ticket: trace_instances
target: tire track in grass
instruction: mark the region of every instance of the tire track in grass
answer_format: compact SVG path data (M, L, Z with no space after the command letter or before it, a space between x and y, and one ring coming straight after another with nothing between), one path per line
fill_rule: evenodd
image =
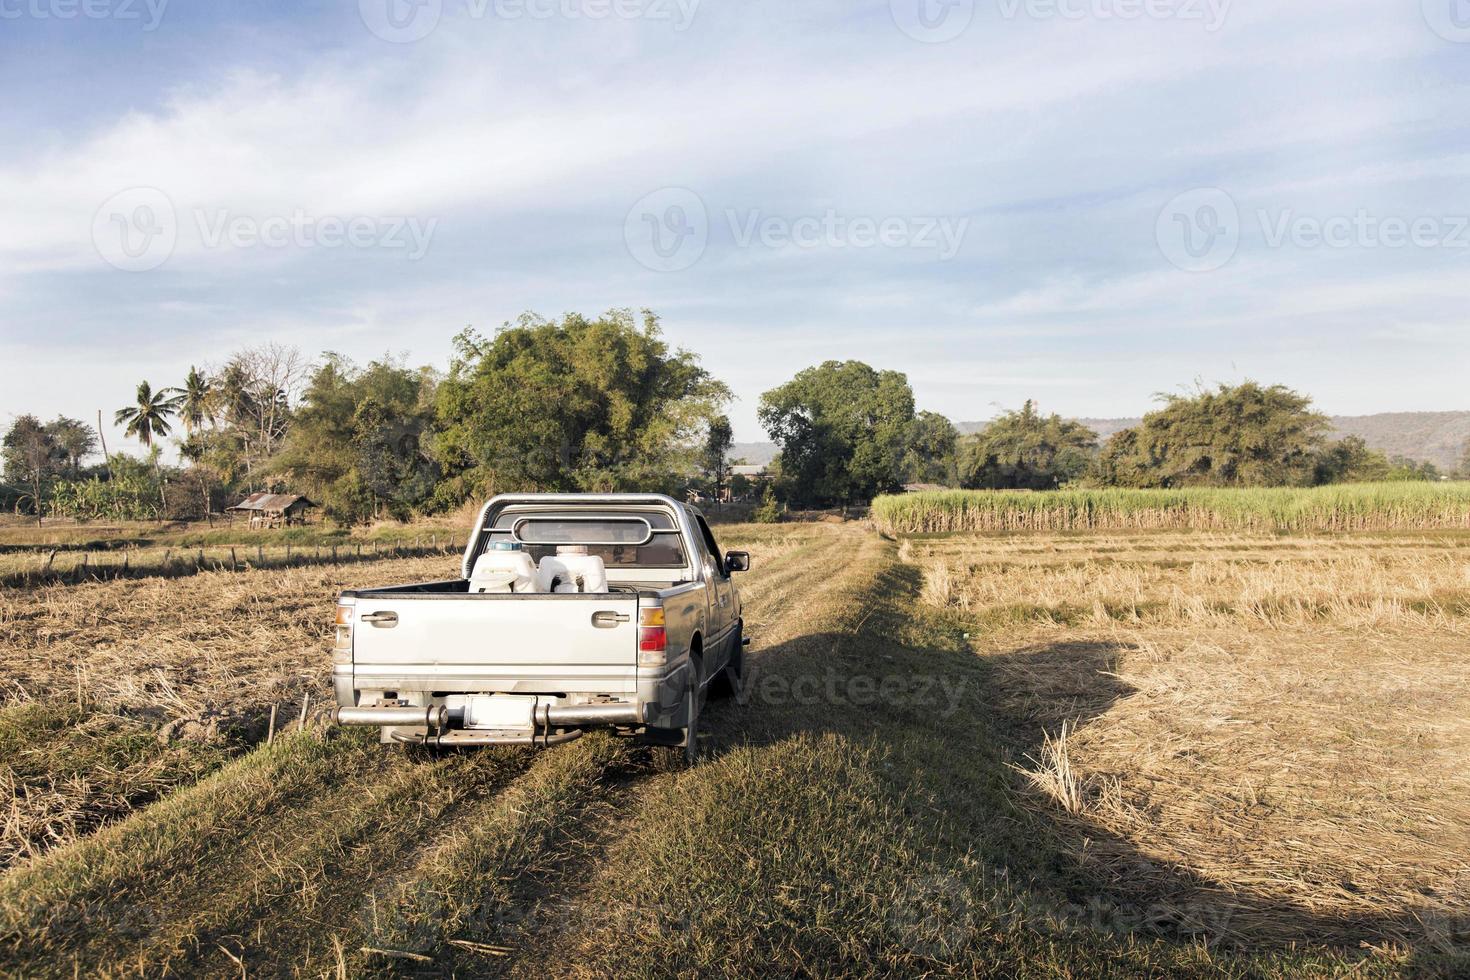
M103 830L0 877L0 972L29 976L189 975L246 972L274 974L395 972L408 963L361 951L365 947L416 952L444 968L479 973L487 968L485 949L512 921L522 933L540 929L538 893L546 884L575 891L608 842L620 835L619 814L649 786L677 778L661 755L629 769L629 758L650 756L601 735L539 755L525 750L490 750L419 763L383 753L358 733L333 732L325 738L309 733L279 740ZM799 628L800 609L779 608L811 578L829 579L855 537L830 528L801 528L787 547L752 572L748 618L783 635ZM607 776L619 771L626 785L610 785Z
M306 733L277 742L133 817L15 871L0 880L0 970L28 976L72 976L75 968L88 973L160 975L206 972L253 946L292 955L304 951L291 943L292 927L340 904L341 893L357 894L375 870L367 856L392 857L454 805L489 791L530 763L523 752L453 758L429 766L384 760L378 748L355 734L326 740Z
M664 932L681 927L677 917L669 919L658 895L645 892L638 867L660 860L656 853L641 855L618 874L616 901L600 888L606 882L608 862L626 849L648 821L653 800L664 801L679 787L702 781L726 763L722 757L689 770L648 772L627 788L618 810L574 862L561 868L551 890L539 902L530 921L507 933L516 943L502 969L512 976L541 977L551 963L558 974L575 973L582 951L576 948L577 938L597 928L621 935L651 929ZM819 627L834 596L847 596L862 574L863 557L883 545L855 526L811 525L810 538L766 566L767 574L753 582L759 588L742 589L747 624L758 639L748 654L747 671L760 665L763 650L785 644ZM706 709L707 734L715 745L741 740L760 705L727 704ZM698 808L682 808L679 815L691 824L700 824L703 815Z

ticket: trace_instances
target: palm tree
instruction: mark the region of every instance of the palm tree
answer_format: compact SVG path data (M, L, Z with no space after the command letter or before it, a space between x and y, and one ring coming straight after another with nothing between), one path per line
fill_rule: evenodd
M115 424L126 425L125 435L137 438L146 447L153 451L153 462L158 483L162 508L159 515L161 521L167 506L163 480L157 452L154 447L155 438L167 437L171 430L168 419L178 412L182 399L166 390L155 393L146 380L137 385L136 404L119 410L115 414Z
M184 425L187 434L191 435L206 422L214 423L214 391L210 378L192 365L183 387L167 389L167 393L177 397L179 404L179 416Z
M170 393L168 389L155 393L146 380L137 385L136 404L119 410L115 414L115 424L126 425L125 435L136 438L146 447L152 449L156 437L166 437L172 431L168 419L178 412L183 399Z

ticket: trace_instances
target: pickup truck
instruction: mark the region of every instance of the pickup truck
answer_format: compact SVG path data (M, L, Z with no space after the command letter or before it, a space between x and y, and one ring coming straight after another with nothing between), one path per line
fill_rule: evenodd
M739 689L746 641L734 573L750 568L748 552L721 553L708 524L699 510L666 496L649 494L527 494L497 496L484 506L466 546L459 579L341 592L336 609L332 669L337 724L380 727L382 743L436 747L503 745L552 746L599 728L682 749L694 759L700 711L707 695L723 696ZM605 592L481 592L471 588L477 560L493 548L526 551L534 562L568 550L600 557L606 570Z

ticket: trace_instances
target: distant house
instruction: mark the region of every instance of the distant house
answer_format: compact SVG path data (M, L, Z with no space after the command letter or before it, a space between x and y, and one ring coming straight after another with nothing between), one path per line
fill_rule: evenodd
M261 492L253 494L226 510L232 516L248 517L250 528L268 528L306 524L306 511L317 506L303 495L275 494Z
M767 466L763 464L757 464L751 465L741 464L730 467L733 476L742 476L748 479L757 480L767 476Z

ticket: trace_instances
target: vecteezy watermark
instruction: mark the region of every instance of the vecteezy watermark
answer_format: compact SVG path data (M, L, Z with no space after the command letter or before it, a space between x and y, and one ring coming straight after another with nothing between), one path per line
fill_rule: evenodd
M1262 209L1254 213L1261 245L1267 248L1396 250L1407 248L1430 249L1470 249L1470 215L1384 216L1362 207L1348 213L1325 216L1299 213L1293 209ZM1246 224L1233 197L1217 187L1189 191L1174 198L1161 211L1156 224L1156 240L1165 257L1178 268L1192 272L1218 271L1237 254Z
M732 209L723 212L736 245L745 249L757 243L767 248L795 247L800 249L883 248L929 250L936 251L941 262L952 259L958 252L968 231L970 219L936 216L915 217L893 216L877 217L844 215L832 209L817 214L794 217L767 215L758 210L740 211Z
M818 705L861 708L883 705L919 708L939 718L953 717L960 709L968 689L968 680L964 677L916 674L896 674L880 676L828 668L823 674L806 673L790 674L759 670L753 665L742 682L736 698L740 705L787 706L810 707Z
M0 20L36 19L41 20L98 20L139 21L144 32L154 32L161 24L170 0L0 0Z
M1461 249L1470 248L1470 215L1401 217L1376 215L1361 207L1352 214L1326 217L1300 215L1289 209L1273 213L1263 209L1257 212L1266 245L1274 249L1289 245L1299 248L1361 249L1446 248Z
M1214 33L1223 27L1228 17L1233 0L996 0L1004 20L1016 20L1023 17L1036 20L1099 21L1172 21L1201 24L1207 32Z
M182 221L170 197L156 187L135 187L116 194L100 207L93 218L92 239L98 254L111 266L127 272L145 272L159 268L174 255L182 230L192 230L196 237L192 243L203 249L336 249L345 248L402 251L410 262L422 259L428 252L439 223L437 218L422 219L415 216L315 216L300 207L288 214L259 216L235 214L228 209L197 208L185 213L189 221Z
M773 215L758 209L723 209L723 229L736 248L797 249L908 249L934 252L942 262L954 258L961 248L969 230L970 218L946 216L848 215L833 209L806 215ZM686 188L665 188L641 198L627 213L624 225L625 242L631 256L646 268L662 272L684 271L699 261L708 247L712 230L709 210L700 195Z
M1470 43L1470 0L1421 0L1424 19L1434 33L1447 40L1459 43Z
M335 249L341 248L403 250L408 261L418 261L428 253L439 218L420 219L414 216L314 216L299 208L288 215L276 215L263 218L233 214L227 209L196 209L194 217L200 240L206 248L312 248Z
M107 200L93 216L92 238L99 255L111 265L123 271L143 272L158 268L170 258L177 244L178 224L176 213L169 197L159 189L150 187L134 187L120 192Z
M1191 272L1208 272L1221 268L1233 258L1239 248L1241 227L1238 207L1230 194L1218 188L1204 188L1186 192L1175 197L1161 210L1156 222L1156 240L1165 257L1178 268Z
M471 20L521 21L602 21L606 20L668 22L676 32L683 32L691 26L702 0L459 0L462 15ZM424 39L436 30L444 16L444 0L359 0L359 10L363 23L375 36L392 43L411 43Z
M669 187L653 192L637 201L626 215L624 227L625 244L634 259L649 269L660 272L682 271L694 265L704 255L709 239L709 220L707 208L698 194L685 188Z
M920 42L935 44L947 42L956 38L966 31L974 18L975 0L890 0L890 11L895 24L903 33Z
M922 957L938 960L952 958L963 949L975 934L978 903L968 882L956 874L934 872L909 878L887 908L888 927L902 946Z

